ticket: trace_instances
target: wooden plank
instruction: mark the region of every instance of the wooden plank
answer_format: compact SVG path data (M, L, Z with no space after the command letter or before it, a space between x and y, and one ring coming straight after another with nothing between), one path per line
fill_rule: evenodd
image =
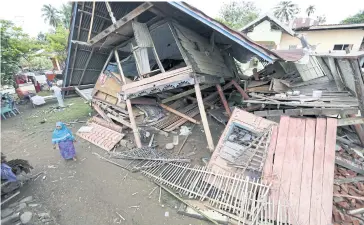
M193 123L198 124L200 124L200 122L180 112L174 109L169 107L169 106L163 104L159 104L160 106L170 112L174 113L176 115L186 119Z
M132 128L131 124L123 119L113 115L109 113L108 112L107 116L112 119L132 129Z
M138 130L135 120L135 119L133 115L132 107L131 103L129 99L127 99L126 102L129 115L130 122L133 130L136 146L139 148L143 147L142 146Z
M337 122L337 126L347 126L357 124L364 124L364 118L360 117L356 117L354 118L350 118L338 119Z
M88 36L88 42L90 41L92 28L93 27L93 23L95 12L95 3L97 2L93 1L92 13L90 25Z
M193 88L189 90L178 94L168 98L162 100L161 103L165 104L166 103L170 102L189 95L195 93L195 89ZM208 85L204 85L199 88L202 90L206 89L213 86L215 85L209 84Z
M113 123L111 119L107 117L107 116L103 110L101 110L99 106L95 104L92 105L93 107L97 112L98 113L99 113L102 118L107 121L111 123Z
M362 164L351 161L341 157L342 156L335 156L335 163L341 166L351 170L357 173L364 175L364 166Z
M221 84L216 84L216 87L220 96L222 102L225 109L227 113L229 118L230 118L232 114L227 101L220 85Z
M144 91L147 89L153 88L157 88L157 87L169 84L176 82L189 80L193 79L190 75L190 73L185 73L187 74L182 73L182 74L172 77L158 81L156 81L153 83L148 84L141 86L125 90L124 93L127 94L138 93L136 92ZM123 89L123 86L122 87Z
M141 14L146 11L153 6L153 4L149 2L146 2L137 7L126 15L117 21L116 22L116 23L111 25L103 31L94 37L90 40L88 41L93 45L109 35L110 34L114 32L118 29L132 20Z
M328 60L328 65L331 72L331 74L332 74L336 84L339 91L341 91L345 90L345 86L342 81L342 80L337 70L334 60L334 58L329 57Z
M321 204L322 205L321 220L321 224L330 224L332 221L332 213L333 203L332 205L333 197L333 191L335 163L335 156L336 138L337 124L337 120L332 118L327 118L326 138L325 143L325 151L323 165L324 163L323 184L323 188Z
M272 175L273 167L273 163L274 155L276 147L278 135L278 126L273 126L272 130L271 137L270 141L267 155L263 170L263 176L271 177Z
M299 212L298 216L299 224L309 224L310 207L311 199L312 174L314 158L315 137L316 123L316 119L306 119L305 133L304 138L303 162L302 172L301 187L301 191L299 199L300 199Z
M265 178L268 182L272 182L273 183L273 187L270 196L273 202L278 203L279 199L279 195L281 184L283 166L285 155L286 145L288 133L288 128L290 120L290 118L286 116L282 116L280 120L280 121L275 152L272 177L268 177L272 174L265 174ZM274 205L274 212L277 213L277 205ZM271 219L275 220L276 216L275 214Z
M232 82L235 87L238 91L243 97L244 100L248 100L249 98L249 97L246 93L235 80L232 80Z
M168 78L182 74L192 72L192 71L191 67L184 67L174 70L170 71L160 74L153 76L154 77L145 78L142 80L138 81L128 84L124 85L121 90L123 91L144 85L145 85Z
M323 161L324 159L325 142L326 132L326 119L322 118L318 118L316 124L315 144L314 157L313 171L312 182L311 199L310 214L310 223L308 224L314 225L321 224L321 219L320 217L322 209L321 203L322 191L323 193L322 187L324 167Z
M204 132L206 136L208 147L211 152L215 151L214 150L214 146L212 138L211 133L208 122L204 105L201 92L200 86L198 82L196 82L195 85L196 98L197 100L200 113L202 122L203 124Z
M354 77L355 90L359 103L359 108L362 116L364 116L364 84L363 77L364 77L361 71L361 67L358 60L351 60L350 63L350 65L352 69ZM364 143L362 143L363 145L364 147Z
M301 190L301 183L302 181L301 176L303 168L304 151L305 139L305 131L306 119L296 118L294 119L296 123L292 132L290 139L291 139L293 144L291 149L287 149L288 151L292 151L292 157L290 161L291 165L290 166L292 172L290 180L289 199L289 203L291 208L289 214L290 220L289 222L293 224L296 222L295 220L301 213L299 209ZM289 142L287 145L291 144Z
M298 135L299 133L298 125L299 123L299 119L294 118L290 118L289 121L287 138L286 142L285 153L282 165L281 183L281 187L279 193L279 200L284 204L289 204L290 206L289 215L293 215L295 213L292 209L296 207L296 205L291 204L293 203L297 203L292 199L290 199L290 188L291 184L292 168L294 163L294 149L298 147L296 144ZM284 222L288 222L290 221L286 221Z
M300 108L296 109L286 109L285 111L285 115L297 115L295 116L302 115L327 115L344 114L346 115L351 114L355 114L358 112L358 108Z

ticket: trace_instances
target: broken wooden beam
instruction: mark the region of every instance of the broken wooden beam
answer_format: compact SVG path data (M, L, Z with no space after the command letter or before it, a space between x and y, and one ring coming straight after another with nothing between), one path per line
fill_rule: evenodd
M248 100L249 98L249 97L246 93L241 87L235 80L230 81L232 82L232 83L238 91L243 97L244 100Z
M220 96L222 102L225 109L227 113L229 118L230 118L232 114L227 101L220 85L221 84L216 84L216 87Z
M132 106L129 98L128 100L127 98L126 103L129 115L130 123L131 124L134 136L136 145L139 148L143 147L142 146L140 137L139 133L135 120L133 113Z
M108 117L128 127L132 129L132 125L128 122L124 120L123 119L113 115L109 113L108 112L107 117Z
M95 110L101 117L107 121L112 123L112 121L106 114L98 105L94 104L92 105Z
M335 163L343 167L344 167L353 171L361 174L364 175L364 166L356 163L352 161L346 159L340 156L335 156Z
M170 102L189 95L195 93L195 89L193 88L189 90L178 94L171 97L165 99L160 102L164 104ZM199 88L202 90L203 90L213 86L215 85L206 84L208 85L204 85Z
M122 127L116 124L112 123L109 122L103 119L99 118L95 116L91 118L91 122L92 121L100 125L108 128L117 132L121 133L122 131Z
M197 99L199 111L200 113L203 126L207 141L209 150L212 152L214 151L214 146L212 137L207 118L203 100L201 91L200 86L198 82L196 82L195 85L196 99ZM207 100L206 98L205 100Z
M193 123L198 124L200 124L200 122L180 112L174 109L169 107L169 106L163 104L159 104L160 106L168 111L173 113L176 114L176 115L186 119Z
M111 33L115 32L115 31L129 22L141 14L146 11L153 6L153 4L149 2L146 2L142 4L117 21L116 22L116 23L111 25L107 28L101 32L97 35L92 38L89 42L94 45L96 43L100 41Z
M364 124L364 118L360 117L354 117L352 118L348 118L338 119L338 123L337 126L346 126L358 124Z

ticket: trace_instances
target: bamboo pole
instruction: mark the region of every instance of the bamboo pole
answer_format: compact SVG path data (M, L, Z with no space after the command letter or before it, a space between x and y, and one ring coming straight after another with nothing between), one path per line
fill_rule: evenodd
M91 19L89 32L88 37L88 43L90 40L92 31L93 23L94 16L95 12L94 14L95 10L95 1L93 1L93 6Z

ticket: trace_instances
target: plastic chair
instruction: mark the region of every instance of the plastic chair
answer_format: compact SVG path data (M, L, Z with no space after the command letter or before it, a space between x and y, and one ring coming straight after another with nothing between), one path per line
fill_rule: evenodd
M10 116L11 114L12 113L15 117L16 115L13 111L10 105L7 103L8 104L3 104L5 105L1 107L1 115L5 120L6 118L5 114L8 113Z

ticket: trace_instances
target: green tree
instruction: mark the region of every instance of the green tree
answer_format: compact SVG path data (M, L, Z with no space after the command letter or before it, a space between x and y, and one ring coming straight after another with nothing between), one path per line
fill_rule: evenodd
M62 23L62 24L65 28L69 29L71 19L72 11L72 4L70 3L66 3L68 4L62 4L60 12L60 16Z
M341 23L346 24L351 24L364 23L364 10L360 10L358 13L352 16L350 16L347 18L341 21Z
M43 5L42 10L41 8L42 14L43 19L44 17L45 22L48 22L48 24L54 27L56 27L61 23L58 10L50 4L47 5Z
M326 16L324 15L320 15L322 16L317 16L317 20L319 24L324 24L326 21Z
M317 10L316 9L314 5L309 5L309 6L306 10L306 12L308 16L309 18L311 14L315 14L313 13Z
M1 82L4 84L13 84L13 75L19 71L21 64L20 60L25 60L27 61L32 58L35 52L41 49L42 45L38 43L37 39L31 38L26 34L25 34L21 28L17 27L10 21L4 20L0 20L1 44L1 50L0 54L1 60Z
M255 6L254 2L237 0L233 0L232 2L226 3L222 6L219 12L219 17L215 19L234 29L239 29L241 28L258 17L260 10Z
M283 22L288 24L300 11L300 10L297 4L295 4L291 1L282 1L275 7L274 8L274 14L277 18Z
M46 38L48 45L47 43L46 49L49 54L55 54L61 65L65 60L67 56L67 54L68 30L66 29L62 26L58 26L54 32L46 34Z

